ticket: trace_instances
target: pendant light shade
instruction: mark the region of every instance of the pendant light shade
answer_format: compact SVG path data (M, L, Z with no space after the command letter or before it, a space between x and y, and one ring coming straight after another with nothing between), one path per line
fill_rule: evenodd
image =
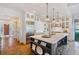
M49 21L49 18L44 19L47 21Z

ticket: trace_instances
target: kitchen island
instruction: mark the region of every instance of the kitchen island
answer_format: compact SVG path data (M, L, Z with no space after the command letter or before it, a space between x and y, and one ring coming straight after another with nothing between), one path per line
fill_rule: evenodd
M56 33L55 35L51 35L51 37L47 38L42 37L43 35L43 34L31 36L30 35L31 39L31 44L32 52L37 55L55 55L56 53L56 52L57 47L64 46L62 45L67 45L67 35L69 34L65 33Z

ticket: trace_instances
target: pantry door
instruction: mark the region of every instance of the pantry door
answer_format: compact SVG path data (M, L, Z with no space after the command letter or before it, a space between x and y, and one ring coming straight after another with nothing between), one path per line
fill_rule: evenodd
M9 24L4 24L4 35L9 35Z

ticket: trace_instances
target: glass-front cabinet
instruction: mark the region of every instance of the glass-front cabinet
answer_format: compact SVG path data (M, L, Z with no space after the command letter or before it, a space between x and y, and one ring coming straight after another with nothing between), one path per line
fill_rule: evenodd
M26 35L27 37L34 34L35 28L34 30L35 20L34 22L35 18L33 13L26 13L26 18L25 16L26 24Z

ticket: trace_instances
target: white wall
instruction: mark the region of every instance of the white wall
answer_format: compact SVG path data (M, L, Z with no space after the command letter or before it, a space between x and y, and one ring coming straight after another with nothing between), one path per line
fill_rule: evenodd
M25 12L22 12L20 16L20 30L19 34L20 42L26 44L26 25L25 16Z

